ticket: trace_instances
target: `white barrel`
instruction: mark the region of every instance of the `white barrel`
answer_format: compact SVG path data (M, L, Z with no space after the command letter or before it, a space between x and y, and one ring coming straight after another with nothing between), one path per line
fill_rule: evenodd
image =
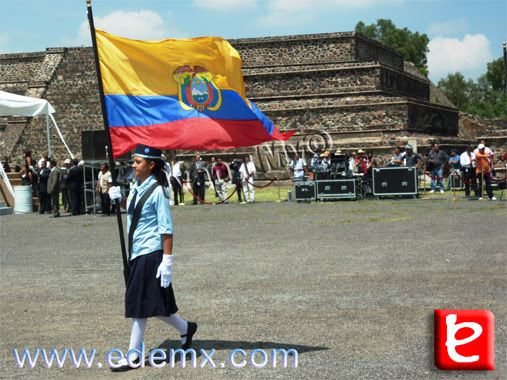
M15 186L14 189L15 206L14 209L15 214L25 214L33 212L32 201L32 186L28 185L29 186Z

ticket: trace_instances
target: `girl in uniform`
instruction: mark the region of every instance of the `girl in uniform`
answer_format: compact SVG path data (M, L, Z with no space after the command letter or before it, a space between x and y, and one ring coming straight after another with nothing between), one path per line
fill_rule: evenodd
M198 328L196 323L188 322L177 315L177 308L172 286L173 242L173 226L169 203L169 194L165 185L166 179L160 150L140 144L135 151L133 167L137 181L127 200L127 229L129 233L129 275L125 298L125 316L131 319L131 334L128 354L116 364L112 371L124 371L139 367L141 358L139 354L147 324L147 318L156 317L177 329L182 337L182 350L191 348L192 338ZM111 199L121 199L120 187L113 186L109 191ZM137 226L134 216L139 210L141 205Z

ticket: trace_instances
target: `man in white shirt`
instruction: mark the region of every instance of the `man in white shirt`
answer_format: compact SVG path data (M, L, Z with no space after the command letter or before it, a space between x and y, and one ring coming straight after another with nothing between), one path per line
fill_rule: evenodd
M296 153L294 158L291 162L290 167L290 171L292 172L293 180L298 181L296 180L301 180L304 178L304 174L306 166L306 162L302 157L301 159L298 153Z
M478 196L475 168L476 166L474 148L472 145L466 147L466 150L460 156L460 165L462 170L463 176L463 180L465 187L465 195L470 197L470 188L472 188L476 196Z
M182 177L181 164L175 156L172 161L171 171L171 175L170 179L173 192L173 197L174 205L178 206L179 205L184 206L184 199Z
M243 191L245 195L245 201L248 203L253 203L255 199L254 187L253 185L254 181L254 177L256 170L254 163L250 161L248 156L245 156L243 163L241 164L240 171L242 182L243 187Z

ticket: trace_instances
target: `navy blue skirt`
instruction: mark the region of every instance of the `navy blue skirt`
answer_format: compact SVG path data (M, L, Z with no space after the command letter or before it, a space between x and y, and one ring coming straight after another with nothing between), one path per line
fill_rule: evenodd
M159 316L170 316L178 311L171 283L167 289L160 286L160 278L156 279L157 270L162 260L163 251L156 251L149 254L139 256L129 262L130 272L125 297L125 317L130 318L143 318Z

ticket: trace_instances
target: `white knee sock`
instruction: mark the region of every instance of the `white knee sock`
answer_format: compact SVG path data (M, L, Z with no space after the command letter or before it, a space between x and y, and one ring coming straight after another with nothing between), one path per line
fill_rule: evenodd
M129 350L134 349L140 350L147 324L147 319L145 318L142 319L134 318L131 321L131 335L129 347ZM132 354L133 359L136 355Z
M161 320L172 326L177 329L180 333L180 335L183 335L187 333L188 327L188 322L177 315L173 314L168 317L157 317ZM186 341L186 337L182 337L182 343L183 345Z

